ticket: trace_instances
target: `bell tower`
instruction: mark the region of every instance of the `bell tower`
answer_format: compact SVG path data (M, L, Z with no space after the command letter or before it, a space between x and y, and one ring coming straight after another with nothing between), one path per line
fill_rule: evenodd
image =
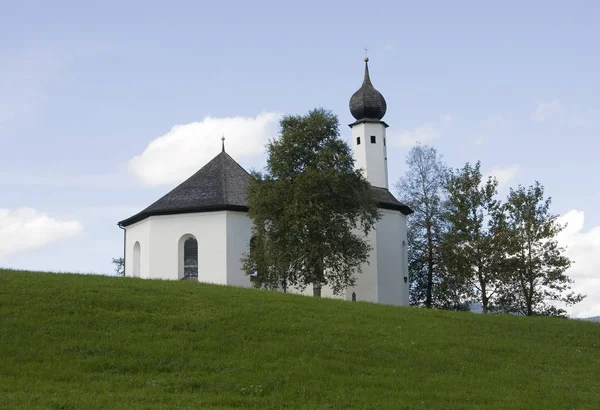
M366 238L372 248L369 254L367 263L362 266L362 274L357 275L355 285L346 289L346 300L357 300L396 305L409 305L408 257L406 252L407 234L406 216L412 212L410 208L398 201L388 189L388 178L386 128L389 126L382 120L387 110L387 104L382 94L373 87L369 73L368 58L365 58L364 79L362 85L352 96L349 103L351 113L356 121L350 125L352 134L352 144L356 168L361 169L370 185L374 196L378 198L381 217Z
M364 79L362 85L352 96L349 104L351 113L356 121L350 125L352 132L352 144L356 162L356 167L362 169L365 177L373 186L388 189L388 181L386 129L388 125L382 121L387 109L387 104L382 94L373 87L370 78L368 64L369 58L365 57L365 64Z

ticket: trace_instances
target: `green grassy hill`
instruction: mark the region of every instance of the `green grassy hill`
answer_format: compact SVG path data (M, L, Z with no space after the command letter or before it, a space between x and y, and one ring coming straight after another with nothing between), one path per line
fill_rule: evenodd
M600 324L560 319L478 315L327 300L255 290L190 283L0 270L0 408L113 409L129 408L384 409L421 408L427 409L600 408Z

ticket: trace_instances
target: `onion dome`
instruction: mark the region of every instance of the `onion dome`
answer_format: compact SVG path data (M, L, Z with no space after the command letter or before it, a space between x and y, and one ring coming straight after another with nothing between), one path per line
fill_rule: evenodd
M356 120L370 119L381 120L386 113L387 105L385 100L381 93L374 88L371 82L369 74L368 63L369 59L365 57L365 67L364 80L362 86L352 96L349 104L351 113Z

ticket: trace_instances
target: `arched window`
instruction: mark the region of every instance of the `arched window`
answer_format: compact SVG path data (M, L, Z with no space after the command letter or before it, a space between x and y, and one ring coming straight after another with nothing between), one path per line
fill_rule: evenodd
M180 238L178 246L179 250L178 255L178 275L180 279L185 278L198 278L198 243L195 237L189 233Z
M198 277L198 244L196 239L192 237L187 239L184 244L184 277Z
M133 248L133 277L140 277L140 273L141 253L141 249L140 242L136 241Z

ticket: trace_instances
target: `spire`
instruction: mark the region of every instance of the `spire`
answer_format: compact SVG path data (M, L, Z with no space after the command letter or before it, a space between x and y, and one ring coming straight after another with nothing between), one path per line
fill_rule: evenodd
M225 152L225 148L224 144L225 140L224 134L223 133L221 138L222 144L222 152Z
M352 96L349 104L351 113L356 120L371 119L381 120L385 114L387 109L387 105L385 100L381 93L374 88L371 82L368 65L369 57L364 57L365 67L363 84L361 86Z
M370 58L366 57L364 59L365 64L365 68L363 84L368 84L372 86L369 73L368 64L369 59Z

